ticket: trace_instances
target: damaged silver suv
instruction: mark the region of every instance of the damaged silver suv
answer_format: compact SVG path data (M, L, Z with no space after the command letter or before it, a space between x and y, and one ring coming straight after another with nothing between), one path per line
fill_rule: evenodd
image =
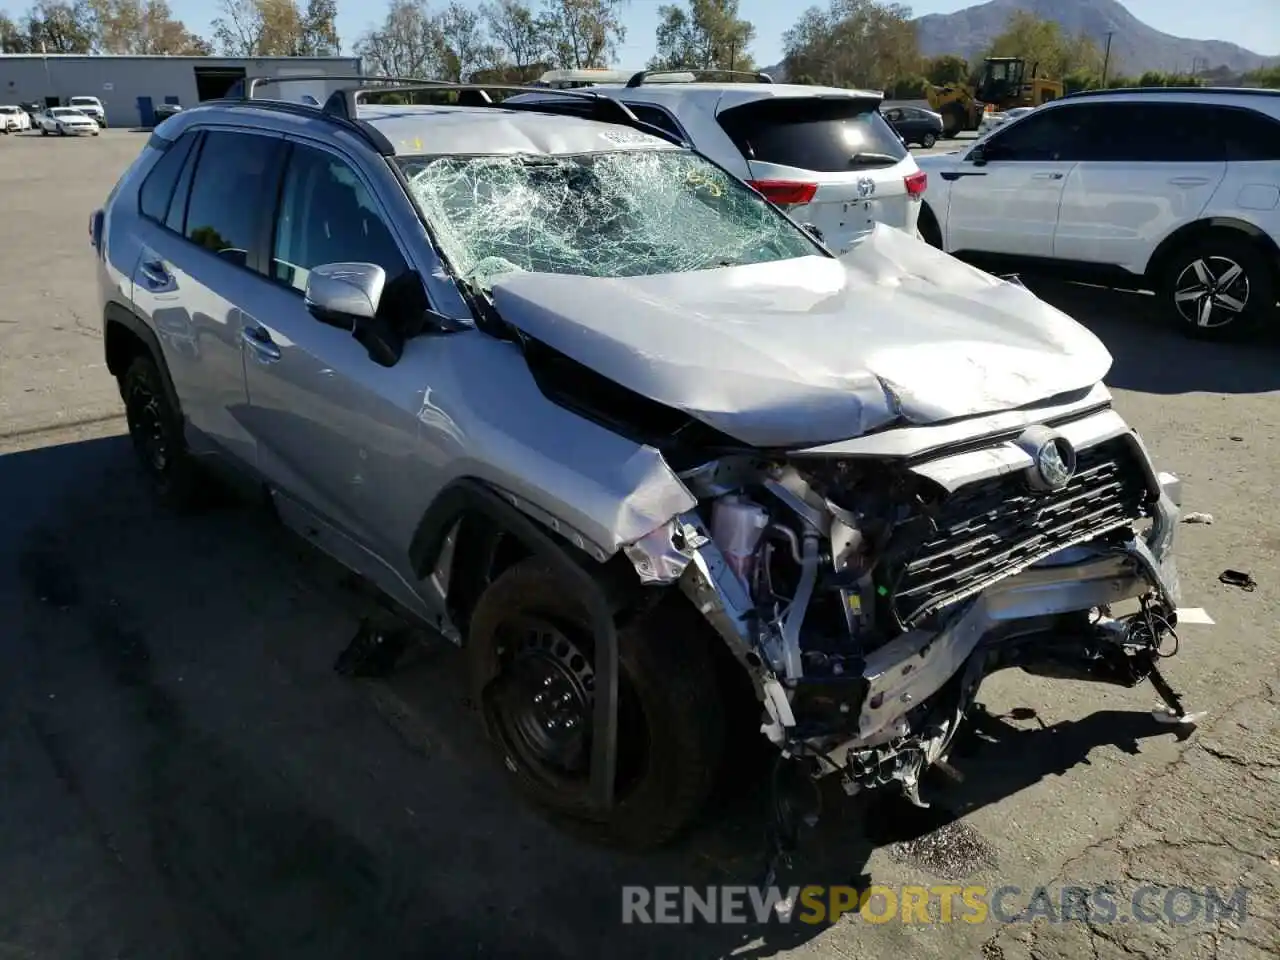
M943 760L984 676L1004 666L1130 685L1151 677L1177 720L1186 716L1154 665L1176 621L1177 586L1171 550L1178 482L1157 471L1101 384L1111 357L1091 334L1020 286L973 269L883 224L838 259L762 195L598 92L564 92L574 108L493 101L500 88L420 83L338 90L323 107L255 97L256 80L242 98L205 103L165 121L90 223L101 286L107 367L118 378L135 449L161 497L187 503L208 466L231 465L267 492L283 522L377 586L398 608L465 647L473 702L514 785L539 807L633 846L665 842L697 813L719 771L728 738L768 737L786 771L840 781L849 793L893 783L918 803L921 772Z

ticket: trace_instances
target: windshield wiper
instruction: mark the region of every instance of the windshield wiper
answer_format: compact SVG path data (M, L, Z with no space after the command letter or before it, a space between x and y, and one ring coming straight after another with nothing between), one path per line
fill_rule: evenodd
M849 162L853 165L862 165L885 164L890 165L895 164L901 159L885 153L871 152L860 152L851 156Z

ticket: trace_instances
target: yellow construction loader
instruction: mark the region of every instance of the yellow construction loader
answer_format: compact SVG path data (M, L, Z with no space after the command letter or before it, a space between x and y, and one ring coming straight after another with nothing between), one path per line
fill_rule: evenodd
M1063 82L1038 76L1038 64L1033 64L1028 72L1026 59L1007 57L985 58L977 89L965 84L926 87L926 95L932 109L943 117L943 137L952 138L960 132L977 130L985 112L1003 111L1017 107L1034 107L1061 97L1064 91Z

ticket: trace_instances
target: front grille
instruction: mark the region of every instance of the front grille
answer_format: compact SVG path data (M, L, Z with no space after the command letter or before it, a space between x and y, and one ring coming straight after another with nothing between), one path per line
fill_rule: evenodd
M887 546L882 583L898 623L904 626L1047 557L1057 551L1129 525L1149 513L1150 497L1144 470L1135 447L1125 436L1077 452L1077 472L1064 489L1050 493L1030 489L1020 472L967 485L944 499L931 513L900 529Z

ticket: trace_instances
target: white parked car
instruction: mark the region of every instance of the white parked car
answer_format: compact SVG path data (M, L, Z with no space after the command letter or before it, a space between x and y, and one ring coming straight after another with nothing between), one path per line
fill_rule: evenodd
M96 96L74 96L69 99L68 105L86 114L96 121L101 128L106 128L107 124L105 109L102 103Z
M999 269L1039 267L1070 278L1119 287L1154 290L1168 313L1189 336L1224 339L1275 320L1280 281L1280 90L1155 88L1088 92L1067 96L1003 126L965 150L919 158L918 164L929 172L931 188L921 212L920 229L925 239L946 251Z
M1033 112L1036 108L1032 107L1017 107L1006 111L985 113L979 125L977 133L979 138L983 138L999 127L1011 121L1018 119Z
M100 129L98 123L91 117L77 109L69 107L54 107L49 109L40 117L39 122L42 135L87 135L98 136Z
M0 133L8 134L30 129L30 120L25 110L15 105L0 105Z
M741 74L748 82L695 82L695 74L639 72L625 83L597 83L584 89L621 101L641 120L692 146L764 195L822 240L833 252L842 254L879 221L914 235L927 179L899 136L880 113L881 92L774 83L765 74ZM546 95L534 93L515 97L516 102L546 100ZM698 75L732 75L732 71L698 71Z

